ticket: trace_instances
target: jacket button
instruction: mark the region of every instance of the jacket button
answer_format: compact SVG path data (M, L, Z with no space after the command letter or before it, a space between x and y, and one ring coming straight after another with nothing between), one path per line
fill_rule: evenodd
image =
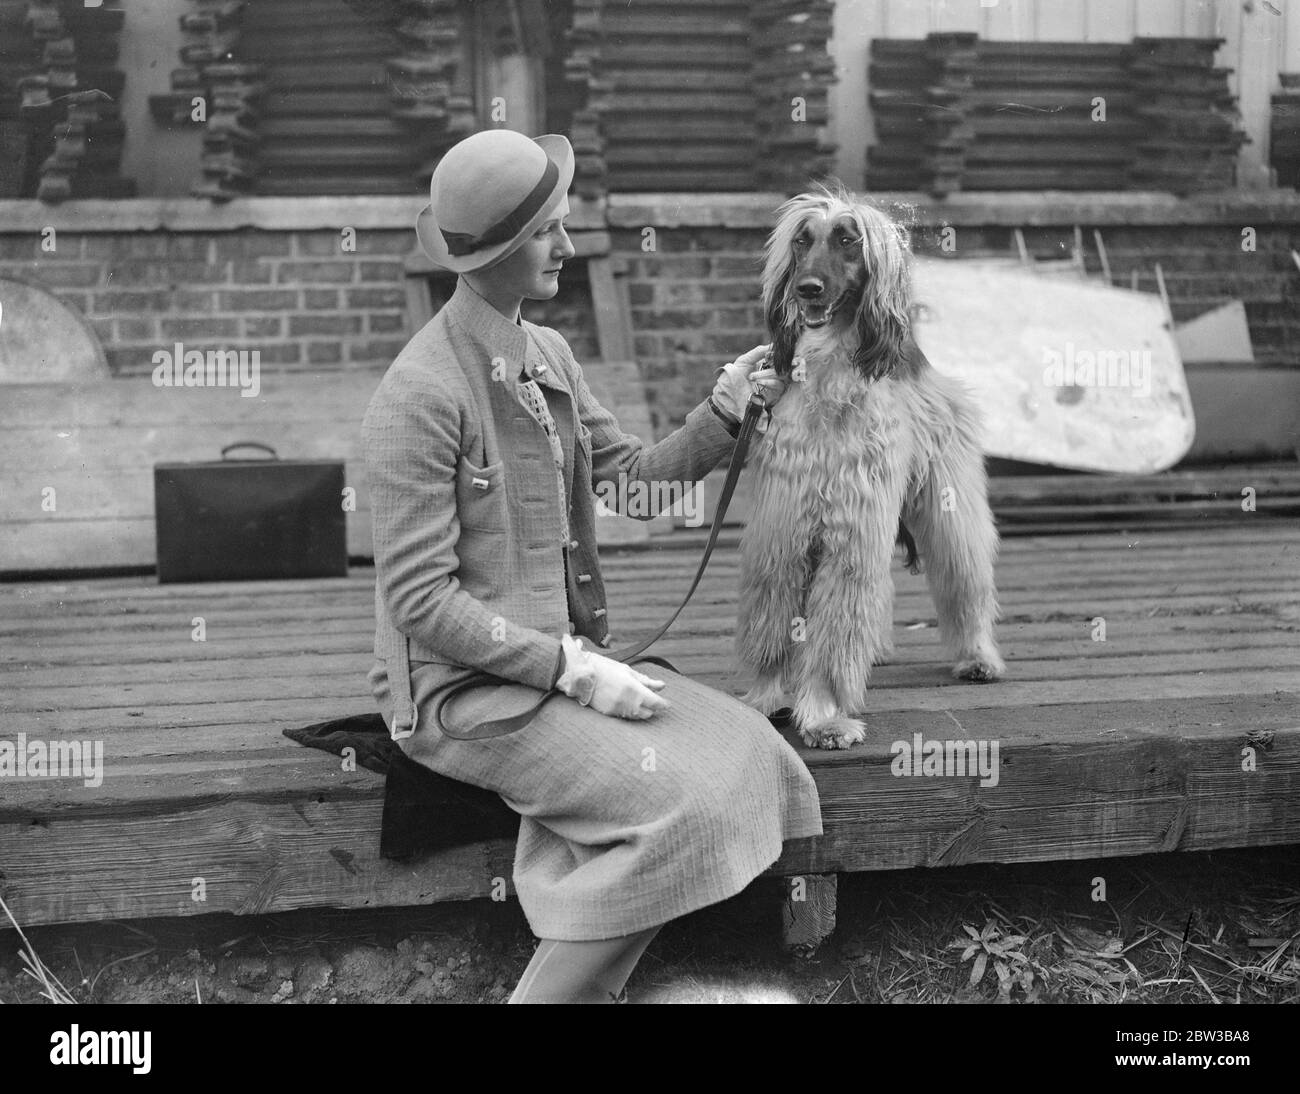
M578 549L579 545L579 542L575 539L569 541L569 547L572 551Z
M591 574L580 574L576 576L578 584L583 584L591 582L592 578Z
M593 610L593 616L598 618L602 617L606 615L606 609L602 607Z

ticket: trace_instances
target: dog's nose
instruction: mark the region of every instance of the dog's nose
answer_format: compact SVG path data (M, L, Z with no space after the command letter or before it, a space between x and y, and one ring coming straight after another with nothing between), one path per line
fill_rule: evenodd
M802 280L797 284L796 290L799 296L808 299L814 298L821 295L824 290L824 283L819 279L810 277Z

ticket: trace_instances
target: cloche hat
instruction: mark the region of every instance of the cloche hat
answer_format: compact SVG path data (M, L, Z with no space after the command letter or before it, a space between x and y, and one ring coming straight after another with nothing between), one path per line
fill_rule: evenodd
M430 184L430 203L421 210L415 228L422 248L435 263L455 273L466 273L488 268L511 253L519 243L538 228L568 189L574 173L574 153L565 136L550 134L531 139L512 130L496 129L475 133L453 146L435 167Z

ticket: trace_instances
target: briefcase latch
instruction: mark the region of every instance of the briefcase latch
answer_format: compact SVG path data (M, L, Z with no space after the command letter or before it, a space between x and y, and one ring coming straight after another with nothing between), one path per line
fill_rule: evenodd
M490 485L489 480L483 478L475 477L472 480L472 486L478 490L485 491L489 489Z

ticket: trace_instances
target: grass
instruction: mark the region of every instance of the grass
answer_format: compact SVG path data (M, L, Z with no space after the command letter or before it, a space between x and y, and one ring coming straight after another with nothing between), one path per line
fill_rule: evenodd
M647 952L627 988L631 1002L970 1003L1300 1003L1300 848L1291 847L1008 866L991 865L842 876L836 931L810 959L794 958L781 949L779 884L764 878L738 897L667 925ZM534 942L517 903L483 901L375 911L318 910L248 918L227 915L0 930L0 1002L70 1000L67 983L80 1001L251 1002L504 1001L530 956Z

